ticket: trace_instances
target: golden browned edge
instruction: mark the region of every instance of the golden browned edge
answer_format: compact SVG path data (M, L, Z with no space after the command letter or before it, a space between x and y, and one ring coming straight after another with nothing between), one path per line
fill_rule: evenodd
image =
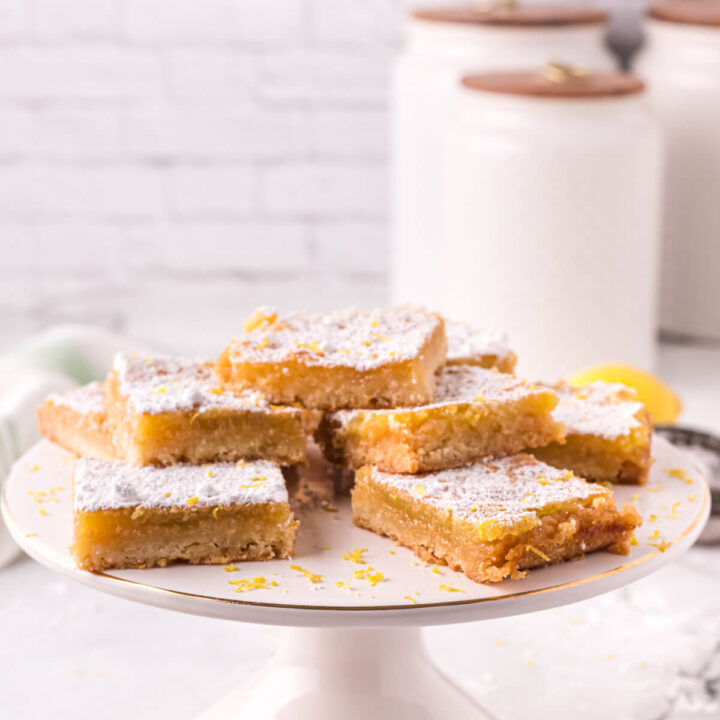
M633 561L592 576L548 587L490 597L448 601L435 603L420 603L409 605L361 606L303 605L242 600L231 598L222 598L162 588L108 574L100 571L89 573L106 580L141 587L152 594L186 598L235 605L309 611L344 611L357 612L380 611L408 611L431 608L481 604L491 602L540 595L581 586L608 577L619 574L645 563L664 553L658 549ZM700 510L691 523L681 533L665 544L665 550L671 548L692 532L705 514L709 505L710 493L707 482L703 482L703 500ZM3 515L15 532L15 537L21 538L23 534L22 530L8 507L6 486L2 488ZM78 569L70 557L51 550L50 554L55 557L57 563L74 573L86 572ZM39 559L29 548L28 554Z
M48 400L38 407L36 413L39 432L53 442L77 456L85 455L98 458L111 460L119 458L119 454L113 442L106 415L100 415L96 414L84 415L66 406L59 406Z

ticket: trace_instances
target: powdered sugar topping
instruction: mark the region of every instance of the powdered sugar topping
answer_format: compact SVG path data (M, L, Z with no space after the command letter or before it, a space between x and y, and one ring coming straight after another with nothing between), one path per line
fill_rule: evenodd
M210 363L206 361L160 355L145 356L132 353L118 353L114 358L113 369L117 375L121 393L126 396L136 412L153 414L177 411L195 411L202 412L216 408L267 411L271 408L265 398L257 392L248 390L236 395L219 387ZM300 412L289 407L286 412Z
M47 399L55 405L67 408L82 415L105 415L103 397L104 399L104 385L100 382L92 382L86 385L74 388L63 393L59 393L51 394Z
M508 336L504 333L474 327L466 323L454 321L445 319L445 328L448 346L446 361L450 362L471 359L477 360L484 356L495 356L499 359L503 359L509 356L512 352L509 346Z
M279 363L297 359L307 366L349 367L361 370L368 370L388 363L414 359L442 322L438 316L420 309L400 307L389 310L361 311L353 308L323 314L299 313L280 315L273 310L265 308L258 309L253 316L246 321L245 332L235 338L229 348L231 362L256 363Z
M575 476L569 471L554 468L527 455L522 454L457 468L414 475L383 473L372 467L371 476L374 481L410 494L415 498L470 522L480 524L490 520L502 527L511 527L524 519L530 518L556 504L610 496L610 492L602 486L589 483Z
M288 502L288 495L280 466L266 461L197 465L181 464L165 467L146 466L142 467L132 466L119 461L102 460L93 458L81 458L75 463L74 482L74 510L93 512L104 509L135 507L149 508L227 506L236 504Z
M558 394L559 402L552 415L555 419L565 425L568 434L598 435L610 439L614 439L628 434L634 429L642 426L642 422L635 416L643 409L643 405L634 399L634 390L620 384L597 381L581 388L574 388L560 383L555 389Z

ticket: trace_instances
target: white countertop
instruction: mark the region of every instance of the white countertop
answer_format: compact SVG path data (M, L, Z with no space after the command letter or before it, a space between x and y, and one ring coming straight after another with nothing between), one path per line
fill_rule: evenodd
M429 629L425 632L430 651L439 665L501 719L524 720L530 712L536 717L600 719L683 720L720 717L720 702L714 698L720 687L720 548L696 547L683 558L652 576L613 593L567 607L503 620ZM66 580L23 556L0 574L0 717L9 720L116 718L193 718L272 651L282 630L182 615L120 600ZM720 432L720 349L663 347L659 373L682 395L685 406L683 423Z

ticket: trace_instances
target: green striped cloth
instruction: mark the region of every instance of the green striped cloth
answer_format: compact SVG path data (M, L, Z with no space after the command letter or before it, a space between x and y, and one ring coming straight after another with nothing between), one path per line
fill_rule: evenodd
M131 347L129 341L122 336L92 326L62 325L51 329L35 337L18 349L0 359L0 479L7 474L11 466L25 450L39 438L36 426L36 409L48 394L68 389L76 385L103 378L107 374L114 352Z
M15 351L0 358L0 484L16 460L40 437L37 430L36 409L50 393L63 391L77 385L104 378L116 351L136 347L127 338L92 326L62 325L51 329L37 336ZM19 551L0 518L0 568L12 561Z

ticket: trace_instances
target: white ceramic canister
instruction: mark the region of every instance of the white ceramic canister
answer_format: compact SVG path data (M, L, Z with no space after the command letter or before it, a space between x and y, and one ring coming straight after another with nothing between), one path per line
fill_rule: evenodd
M651 105L664 130L667 152L665 188L660 319L661 329L671 334L697 338L720 340L720 2L681 1L650 6L645 49L637 64L637 71L647 82Z
M392 295L395 302L410 301L432 307L436 302L438 255L441 244L442 190L441 177L443 152L441 146L442 129L447 120L450 100L462 74L493 69L526 69L540 66L552 59L566 60L601 69L614 68L614 58L604 44L606 14L598 9L580 6L524 6L483 8L478 5L459 8L415 11L408 21L406 46L396 64L394 73L392 143L393 158L392 207Z
M511 335L522 375L551 380L590 364L621 361L652 370L655 361L657 266L662 165L662 136L648 109L642 82L635 77L614 73L559 77L546 73L494 73L465 77L458 94L455 114L448 128L445 186L443 269L443 297L439 308L453 318L501 327Z

